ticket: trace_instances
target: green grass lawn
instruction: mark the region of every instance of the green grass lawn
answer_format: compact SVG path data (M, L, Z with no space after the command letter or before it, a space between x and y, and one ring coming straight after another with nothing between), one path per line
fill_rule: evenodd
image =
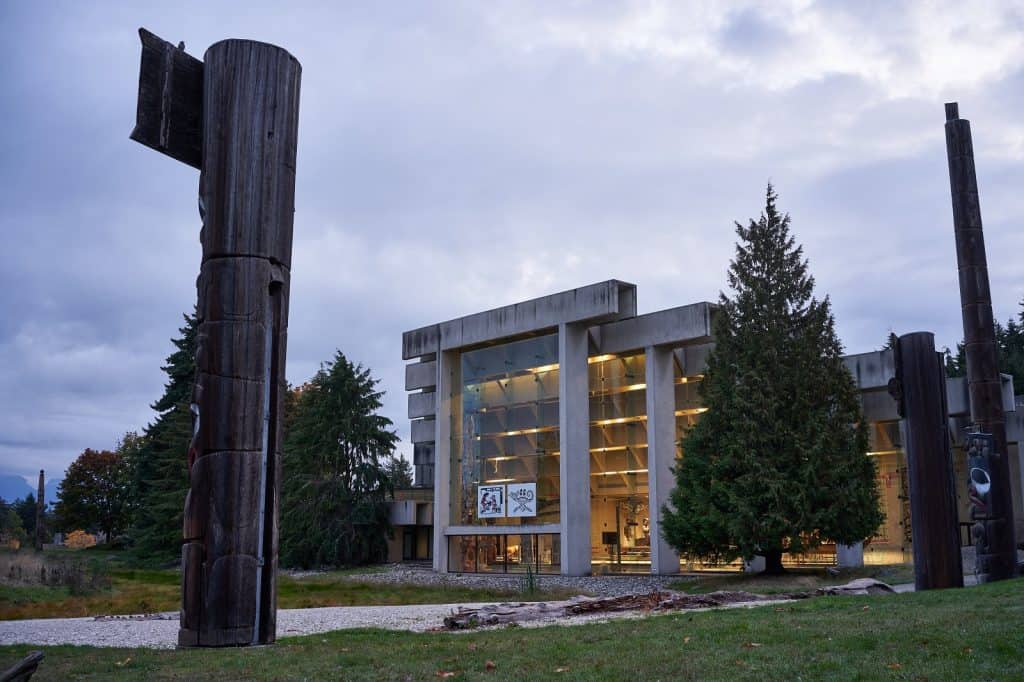
M838 570L838 575L829 575L823 568L789 569L783 576L765 576L757 574L734 573L728 574L700 574L694 577L669 584L672 589L692 594L704 594L719 590L745 591L763 594L773 594L785 592L811 591L820 587L844 584L856 578L870 577L892 585L914 582L914 574L912 565L867 566L857 569L842 568Z
M101 556L102 569L110 584L107 588L86 590L74 593L67 586L0 584L0 620L145 613L177 610L180 606L180 575L177 570L125 568L114 556ZM516 591L512 585L505 590L436 586L396 585L358 580L360 575L381 572L381 566L328 572L297 578L281 573L278 583L278 608L303 608L329 606L383 605L498 601L512 599L551 600L568 598L576 592L559 589L539 591L527 597Z
M60 679L261 679L431 680L451 671L456 679L532 680L537 679L581 680L718 679L1021 680L1024 676L1024 579L964 589L875 597L826 597L777 606L666 615L573 627L507 628L456 635L444 632L419 634L365 630L284 639L274 646L246 649L164 651L47 646L45 660L35 680ZM0 647L0 666L13 662L35 647Z

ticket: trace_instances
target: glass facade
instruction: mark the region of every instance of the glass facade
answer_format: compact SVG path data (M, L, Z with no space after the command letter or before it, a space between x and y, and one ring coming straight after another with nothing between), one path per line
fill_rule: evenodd
M650 572L650 525L645 356L641 353L627 356L597 356L589 359L590 409L591 566L594 573L617 572Z
M449 571L469 573L524 573L528 571L543 574L560 574L560 540L558 534L510 534L506 535L461 535L448 537Z
M464 352L455 367L452 379L451 468L451 525L520 526L560 522L559 489L559 374L557 334L552 334ZM494 547L487 550L495 556L511 555L510 549ZM515 546L523 550L525 542Z

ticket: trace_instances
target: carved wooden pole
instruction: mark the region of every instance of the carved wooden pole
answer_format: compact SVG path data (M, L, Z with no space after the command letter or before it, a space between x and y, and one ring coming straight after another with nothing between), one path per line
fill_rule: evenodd
M910 505L912 522L915 586L917 590L963 587L962 562L959 540L955 485L948 427L948 412L945 383L945 373L940 354L936 353L933 333L917 332L900 336L895 345L896 381L894 385L900 416L904 418L906 427L905 450L908 464Z
M39 474L37 491L36 506L36 514L35 535L34 542L36 549L41 550L46 542L45 513L45 474L44 470L40 470Z
M947 103L945 127L961 299L965 349L972 420L976 428L993 436L994 450L990 457L991 488L986 513L977 517L972 532L976 542L978 578L983 582L1011 578L1017 574L1016 551L1006 433L986 256L970 126L969 120L959 119L957 103Z
M203 256L198 282L197 374L193 392L193 437L189 450L190 490L185 502L181 616L179 646L226 646L274 642L276 635L276 574L278 543L278 506L281 469L281 409L285 387L285 354L292 239L299 91L301 66L288 52L276 46L246 40L226 40L209 47L202 62L142 30L143 45L138 124L132 138L201 169L199 199Z

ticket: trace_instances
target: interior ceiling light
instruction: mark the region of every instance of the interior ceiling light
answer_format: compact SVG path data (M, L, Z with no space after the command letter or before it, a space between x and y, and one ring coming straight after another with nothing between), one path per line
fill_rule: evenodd
M600 355L588 357L588 364L593 364L603 362L614 359L618 356L611 354L603 354L605 355Z
M647 469L634 469L632 470L624 470L616 471L598 472L592 473L591 476L608 476L628 474L632 474L647 473Z

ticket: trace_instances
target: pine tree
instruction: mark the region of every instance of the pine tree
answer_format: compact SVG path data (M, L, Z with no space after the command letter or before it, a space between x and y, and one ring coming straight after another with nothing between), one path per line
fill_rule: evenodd
M682 440L683 458L676 468L676 486L664 511L663 537L682 554L707 560L726 560L763 555L768 573L782 572L781 554L812 548L827 540L851 545L871 535L882 521L873 460L866 456L867 432L853 378L844 366L828 298L819 301L813 297L814 282L802 253L789 231L789 216L778 213L775 192L769 184L765 212L746 227L736 224L739 241L727 275L733 297L722 294L713 321L715 345L700 389L708 410Z
M351 565L384 560L389 530L387 500L392 490L386 466L398 440L390 420L377 414L383 393L376 390L377 381L360 365L353 365L339 350L331 362L325 363L309 383L302 387L284 444L280 555L282 565L301 567Z
M169 376L164 393L151 407L158 413L156 419L146 427L140 443L131 443L133 462L132 504L134 512L134 526L132 532L136 555L147 562L160 563L174 560L180 553L184 502L188 489L187 450L191 434L190 397L195 374L194 360L198 320L194 314L184 316L185 326L179 329L180 337L172 339L175 349L161 369Z

